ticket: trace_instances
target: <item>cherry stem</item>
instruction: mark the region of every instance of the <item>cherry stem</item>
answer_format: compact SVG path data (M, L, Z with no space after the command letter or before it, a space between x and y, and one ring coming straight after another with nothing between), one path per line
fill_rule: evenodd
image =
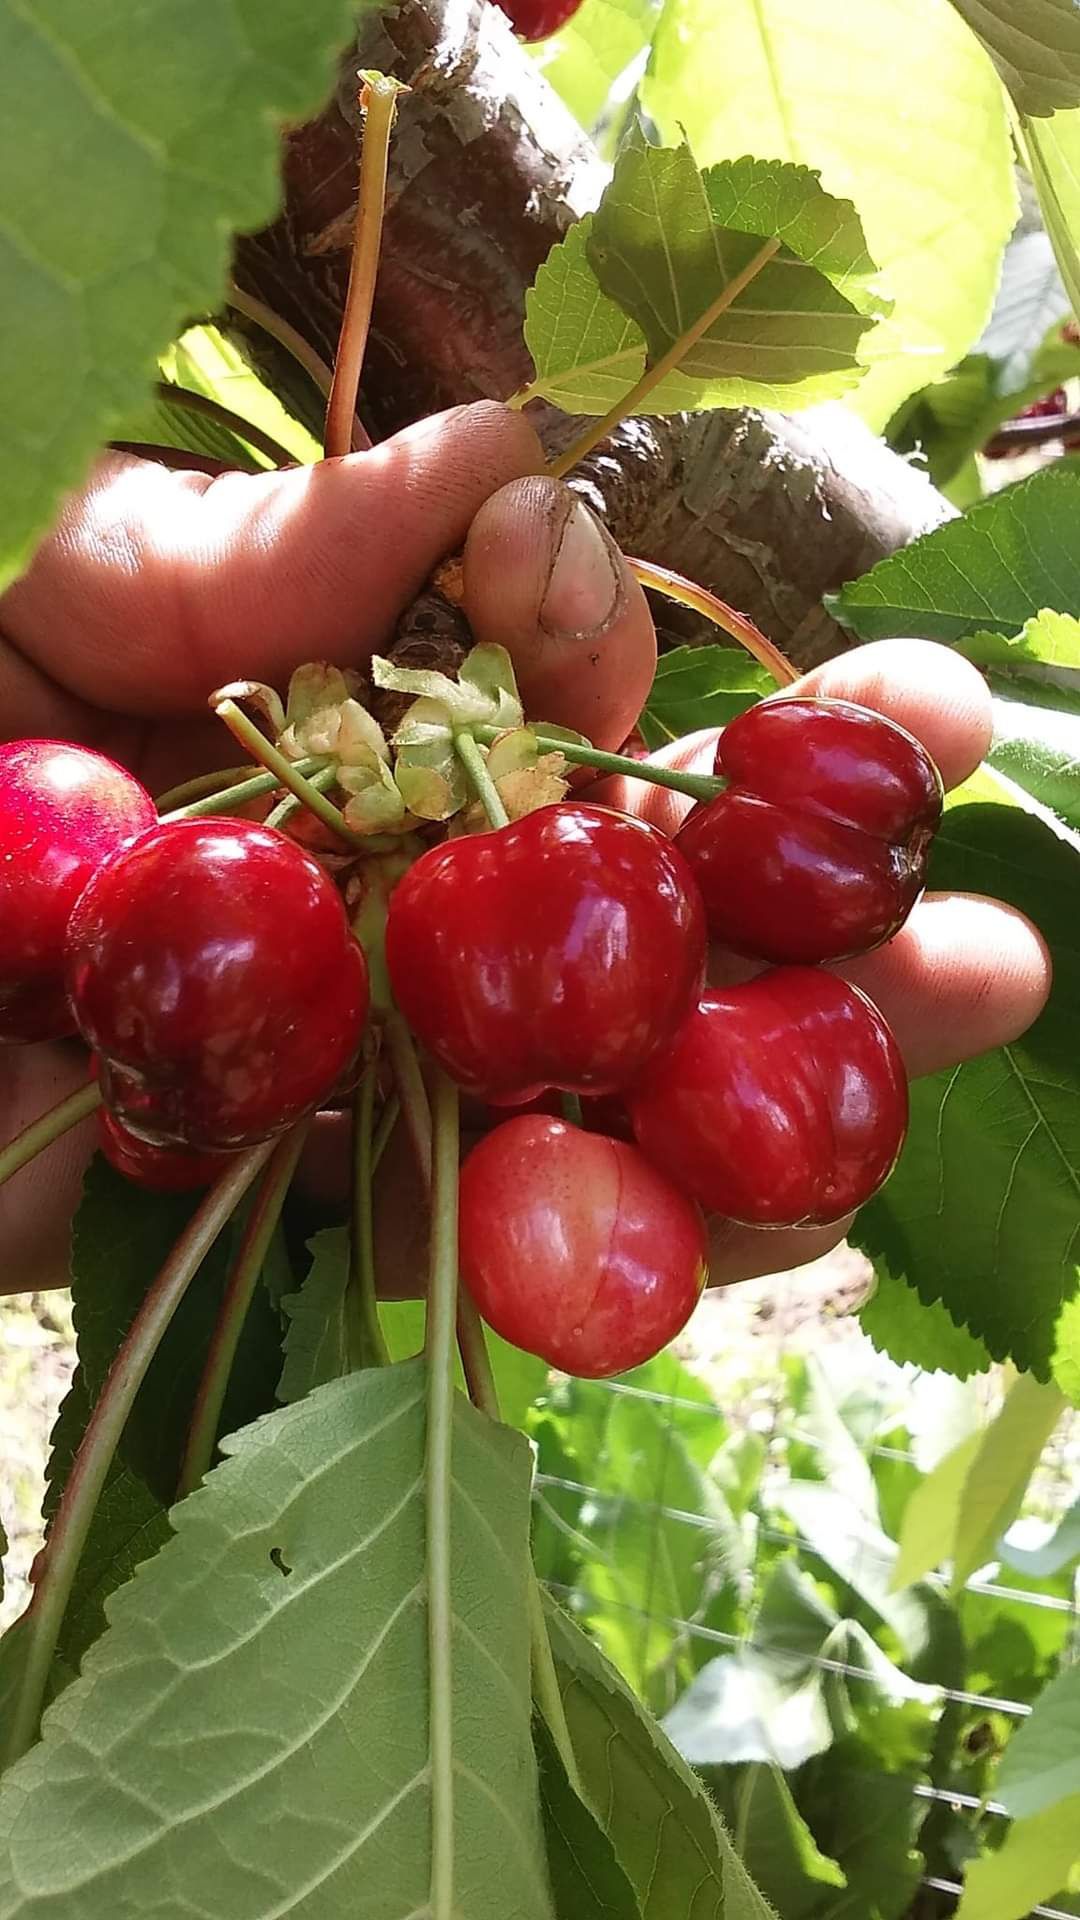
M380 1367L389 1364L389 1355L378 1316L373 1211L373 1179L375 1167L373 1127L377 1072L374 1060L364 1070L354 1101L353 1143L354 1152L351 1199L349 1295L356 1322L356 1364L361 1367Z
M283 783L276 773L261 773L211 790L181 806L171 806L161 818L171 820L204 817L224 812L279 790ZM323 770L324 762L317 757L296 762L296 770L305 775ZM159 808L174 800L175 794L170 792L158 802ZM182 793L184 789L176 789L175 793Z
M408 1129L416 1161L424 1186L430 1190L432 1179L433 1153L431 1112L426 1087L411 1032L403 1017L394 1009L385 1016L384 1032L402 1114Z
M798 670L776 645L766 637L748 617L732 608L709 590L701 587L680 574L655 563L627 556L625 563L641 584L698 613L732 637L766 669L780 685L791 685L799 676Z
M228 727L234 736L261 765L276 775L276 784L285 786L337 835L351 845L366 851L371 851L370 842L348 826L342 813L267 738L231 697L214 695L210 701L211 708Z
M552 1734L571 1785L581 1794L580 1776L561 1699L535 1569L529 1565L529 1617L534 1698ZM430 1192L432 1185L432 1120L427 1094L409 1029L400 1014L392 1014L386 1024L389 1051L421 1175ZM498 1397L480 1316L465 1286L457 1286L457 1340L465 1379L472 1402L492 1419L500 1420Z
M29 1125L0 1151L0 1187L39 1154L99 1107L103 1101L100 1089L95 1079L74 1091Z
M372 1174L376 1172L394 1131L401 1113L401 1104L397 1094L393 1093L384 1103L379 1120L374 1132L372 1147Z
M111 1366L80 1443L54 1517L29 1608L26 1613L22 1671L9 1722L5 1764L16 1761L36 1739L47 1682L74 1577L115 1451L142 1381L175 1312L207 1254L273 1150L269 1142L245 1152L215 1183L177 1242L149 1290Z
M398 94L404 90L398 81L375 73L366 75L359 96L360 107L366 110L360 160L358 201L354 230L350 275L324 429L324 456L342 456L350 451L360 381L371 318L384 219L389 150Z
M325 401L329 399L333 379L332 370L301 333L272 308L234 282L229 283L228 306L258 327L285 349L296 362L307 373ZM354 417L352 425L351 451L370 450L371 441L360 420Z
M161 815L184 807L191 803L225 791L237 783L246 779L249 769L244 765L205 774L170 788L158 797L155 802Z
M311 1122L297 1126L275 1145L267 1164L231 1268L194 1403L177 1486L177 1499L182 1499L196 1487L209 1471L215 1450L223 1405L241 1334Z
M570 1783L580 1797L585 1797L556 1673L539 1584L534 1568L530 1563L527 1600L529 1616L533 1698L550 1731ZM491 1364L482 1319L464 1284L458 1288L458 1346L471 1401L493 1421L501 1421L497 1389Z
M584 1121L581 1099L577 1093L564 1091L560 1096L560 1101L563 1117L567 1123L583 1129Z
M633 778L678 792L700 801L714 800L724 790L725 782L714 776L694 774L598 749L587 743L568 740L560 735L547 733L542 726L530 726L531 730L541 751L562 754L567 761L592 767L599 772ZM476 724L474 734L483 741L494 741L500 730L492 725Z
M211 397L168 381L157 381L154 392L159 400L212 419L234 437L247 443L278 469L298 465L297 458L267 432Z
M510 825L509 816L472 733L464 730L454 733L454 747L476 796L483 808L489 823L494 830ZM492 738L498 730L492 729Z
M267 815L263 823L266 827L281 830L296 813L306 806L306 801L294 793L289 793L278 802ZM305 777L314 789L323 794L337 779L337 767L332 765L320 768Z
M668 375L676 370L692 347L706 334L719 316L728 309L780 249L780 239L775 237L768 240L726 286L700 317L678 337L661 357L647 367L641 377L623 398L592 424L567 451L549 464L547 471L552 478L563 478L576 466L627 417L640 410L641 404Z
M427 1369L427 1436L425 1466L426 1551L428 1596L429 1730L431 1761L431 1859L430 1904L432 1920L452 1920L454 1905L454 1841L453 1696L451 1570L452 1451L454 1383L453 1369L458 1273L459 1095L455 1084L440 1071L435 1085L431 1248L425 1342Z

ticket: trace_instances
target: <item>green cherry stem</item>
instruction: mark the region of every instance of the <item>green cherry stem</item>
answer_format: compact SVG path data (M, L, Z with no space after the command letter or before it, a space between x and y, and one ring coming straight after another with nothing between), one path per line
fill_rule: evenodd
M76 1570L109 1468L136 1395L166 1329L207 1253L272 1152L269 1142L244 1153L216 1182L186 1227L148 1291L111 1366L80 1443L51 1526L30 1606L25 1614L21 1677L9 1719L5 1760L10 1765L36 1740L46 1685Z
M307 803L295 793L289 793L279 801L266 817L263 823L268 828L282 829ZM310 786L322 794L336 781L337 769L332 765L320 768L308 776Z
M560 1095L560 1103L564 1121L580 1128L584 1126L584 1120L580 1095L576 1093L563 1091Z
M0 1151L0 1186L49 1146L99 1107L103 1100L96 1079L77 1089L28 1126Z
M431 1190L433 1157L431 1112L427 1091L412 1035L404 1018L393 1008L385 1017L384 1029L389 1057L402 1113L408 1130L418 1168L425 1188Z
M395 1092L385 1101L373 1136L372 1151L372 1174L376 1172L401 1114L401 1104L398 1096Z
M369 852L371 843L348 826L342 813L266 737L230 696L214 696L209 701L212 709L255 760L276 776L275 784L285 786L336 834L349 844Z
M155 803L162 814L183 808L191 803L226 790L236 783L245 780L249 771L245 765L204 774L169 789L157 798Z
M472 732L462 730L454 733L454 748L477 798L481 803L490 825L494 830L510 825L508 814ZM496 737L497 729L489 729L492 738Z
M672 570L655 563L627 556L626 565L642 585L699 614L733 638L765 668L780 685L790 685L799 678L798 670L781 650L745 615L733 608L710 591Z
M257 1192L227 1282L196 1396L178 1481L177 1498L182 1500L208 1473L215 1449L223 1404L243 1327L311 1123L307 1121L293 1129L274 1147Z
M222 813L278 790L283 783L276 773L266 772L249 776L226 786L216 786L184 804L171 807L164 812L165 802L173 800L176 793L182 793L184 789L176 789L174 794L167 794L158 803L163 819L172 820L202 817ZM320 757L296 762L296 771L306 776L323 770L325 763Z
M425 1471L432 1825L430 1897L431 1920L452 1920L454 1909L454 1808L451 1559L452 1451L454 1380L453 1370L458 1276L458 1234L459 1096L455 1084L440 1072L435 1085L431 1252L425 1346L427 1369L427 1437Z
M586 742L577 742L547 731L541 726L529 726L542 752L559 752L569 761L594 768L597 772L633 778L678 792L699 801L714 800L724 789L725 783L715 776L701 775L657 765L625 755L603 751ZM489 743L497 738L500 729L490 725L478 724L472 729L477 739Z
M539 1584L534 1567L529 1566L527 1602L529 1617L533 1696L553 1738L572 1788L583 1798L584 1794L554 1663ZM481 1317L467 1289L461 1285L458 1298L458 1343L471 1401L492 1420L501 1420L497 1391Z
M353 1143L354 1149L351 1198L349 1277L348 1290L355 1323L356 1341L355 1364L362 1368L388 1365L389 1355L379 1320L377 1304L373 1206L374 1146L374 1112L378 1070L373 1059L364 1070L354 1101Z

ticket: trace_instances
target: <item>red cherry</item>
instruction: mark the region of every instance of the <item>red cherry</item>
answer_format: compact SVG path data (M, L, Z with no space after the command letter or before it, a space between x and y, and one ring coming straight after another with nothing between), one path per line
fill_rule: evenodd
M879 1011L857 990L829 973L809 968L771 969L744 985L706 992L670 1048L648 1068L627 1102L641 1149L708 1210L751 1225L791 1226L835 1222L870 1198L892 1171L907 1125L907 1083L897 1044Z
M777 698L763 703L736 718L722 733L716 752L716 771L731 782L726 792L692 812L676 839L702 888L711 934L729 950L772 961L811 964L865 952L889 939L905 921L924 885L929 846L942 814L941 778L921 743L890 720L848 702Z
M150 1191L173 1192L193 1191L211 1185L231 1159L229 1154L192 1155L182 1149L151 1145L128 1131L110 1112L103 1108L98 1113L100 1148L105 1158L116 1171L135 1184Z
M76 1030L63 983L64 943L69 915L90 875L115 851L158 819L149 794L131 774L96 752L74 745L46 740L24 740L0 745L0 1042L25 1042L58 1038Z
M367 963L350 931L340 896L315 861L280 833L244 821L216 818L163 823L110 861L88 885L72 917L68 940L68 985L80 1030L100 1057L100 1081L106 1104L130 1131L153 1144L224 1150L270 1138L316 1107L328 1095L358 1048L368 1006Z
M574 16L583 0L498 0L498 4L509 19L517 35L526 41L532 42L539 41L555 33Z
M461 1275L483 1316L502 1337L568 1373L598 1378L643 1364L681 1330L698 1299L706 1278L706 1239L700 1213L635 1147L539 1114L504 1122L472 1151L463 1167L460 1185L459 1239Z
M396 1003L433 1056L467 1091L500 1103L527 1103L547 1086L603 1094L623 1086L674 1033L692 1003L702 977L705 948L704 917L696 886L679 852L656 830L616 813L584 804L564 803L539 810L501 831L458 838L426 851L391 894L385 953Z

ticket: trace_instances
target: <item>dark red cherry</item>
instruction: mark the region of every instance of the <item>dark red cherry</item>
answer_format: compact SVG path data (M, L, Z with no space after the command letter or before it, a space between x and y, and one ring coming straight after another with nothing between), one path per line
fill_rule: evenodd
M730 785L718 798L693 810L676 839L699 881L713 938L734 952L772 961L812 964L865 952L889 939L905 921L924 885L929 846L942 814L941 778L921 743L890 720L852 703L795 698L768 700L736 718L719 737L715 767Z
M501 10L506 14L519 37L530 42L539 41L555 33L574 16L582 4L582 0L498 0Z
M80 1031L99 1055L99 1077L106 1104L129 1131L153 1144L224 1150L270 1138L313 1109L330 1093L358 1049L368 1005L367 968L336 890L316 862L282 834L250 823L217 817L162 824L105 865L87 887L70 922L67 980Z
M57 1038L76 1030L64 987L64 942L70 913L89 877L110 855L158 819L152 798L132 775L102 755L77 745L34 739L0 744L0 1042L26 1042Z
M151 1145L128 1131L110 1112L103 1108L98 1113L99 1141L102 1153L114 1170L135 1184L150 1191L163 1192L193 1191L210 1185L230 1162L229 1154L192 1154L180 1148Z
M751 1225L792 1226L836 1221L866 1201L889 1176L905 1136L908 1107L906 1076L895 1039L879 1011L856 989L827 972L811 968L776 968L743 985L707 991L669 1049L649 1066L628 1099L635 1135L644 1153L686 1189L706 1210Z
M633 1146L542 1115L525 1115L503 1123L479 1143L466 1160L461 1175L459 1233L461 1276L482 1315L502 1337L568 1373L598 1378L631 1368L652 1357L682 1329L699 1297L706 1278L706 1234L699 1210Z
M703 974L706 930L698 890L681 855L658 831L620 814L584 804L562 803L536 811L506 829L452 840L425 852L400 882L391 897L386 936L386 959L396 1002L433 1057L469 1092L503 1103L525 1103L549 1085L584 1093L610 1093L628 1082L673 1034L694 999Z

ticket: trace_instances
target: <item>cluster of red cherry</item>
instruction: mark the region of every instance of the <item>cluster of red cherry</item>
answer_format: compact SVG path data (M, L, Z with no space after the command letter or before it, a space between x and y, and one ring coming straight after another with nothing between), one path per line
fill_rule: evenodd
M878 946L901 926L923 885L927 850L941 812L941 780L921 745L886 719L848 704L789 698L751 708L723 732L715 760L726 789L694 810L673 842L642 821L568 797L495 831L456 835L420 853L391 894L384 949L394 999L433 1061L499 1119L464 1163L460 1199L460 1268L481 1312L503 1336L571 1372L595 1376L639 1364L679 1332L705 1283L706 1240L702 1210L759 1227L836 1221L863 1202L889 1174L905 1134L907 1085L894 1037L870 1001L821 965ZM121 767L81 747L29 740L0 748L0 1039L25 1042L79 1032L97 1056L104 1152L121 1171L151 1187L194 1187L213 1178L226 1154L279 1134L329 1100L357 1058L369 1012L368 969L337 887L316 859L282 831L232 817L160 820L149 794ZM768 965L748 982L703 989L708 939ZM588 1125L542 1110L555 1091L583 1104Z

